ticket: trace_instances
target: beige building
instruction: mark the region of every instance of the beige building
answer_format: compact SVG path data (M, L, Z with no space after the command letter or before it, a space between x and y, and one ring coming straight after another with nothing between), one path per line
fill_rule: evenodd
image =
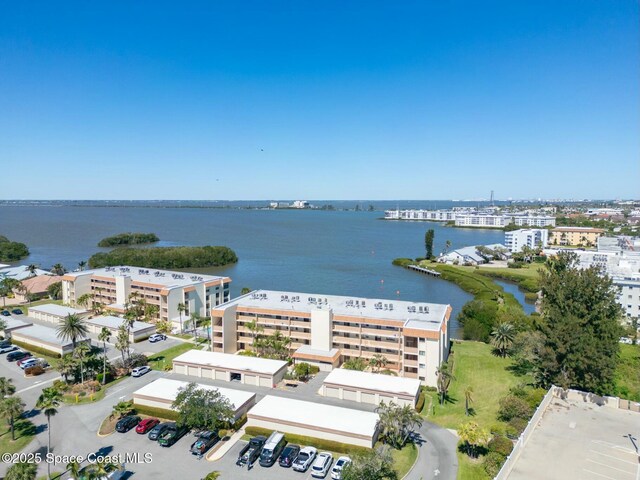
M112 316L98 316L86 320L86 324L90 332L96 334L100 334L103 328L107 328L110 332L112 336L111 342L114 343L118 334L118 330L125 320L123 318ZM143 341L156 332L156 327L152 324L138 321L134 321L130 328L129 341L132 342L136 342Z
M68 307L67 306L51 303L36 306L28 308L28 316L35 319L44 321L58 325L63 320L70 315L74 315L83 319L88 317L89 313L87 310Z
M588 227L556 227L550 231L549 240L549 245L593 246L597 245L598 239L606 233L604 229Z
M34 324L12 331L11 338L13 343L25 344L25 348L34 347L46 349L52 353L60 356L69 353L73 353L73 343L69 340L64 340L58 337L55 327L48 327ZM86 343L91 344L91 339L80 339L76 340L76 346L80 343Z
M262 334L272 334L277 331L291 339L291 355L298 361L315 361L325 366L324 370L329 370L341 362L351 358L362 358L367 362L376 355L381 355L387 359L386 368L396 371L402 377L416 378L426 385L436 385L436 369L449 355L449 339L448 324L452 308L448 305L301 293L259 290L238 298L212 309L212 351L230 353L251 348L254 335L246 325L254 320L264 329Z
M205 317L213 307L230 300L229 288L231 278L143 268L128 266L120 266L68 273L62 277L63 300L65 304L76 305L79 298L85 294L90 294L93 302L103 305L108 310L123 314L133 294L158 308L158 319L172 322L175 328L180 327L180 319L184 320L189 318L191 311ZM186 309L181 316L178 307L182 303Z

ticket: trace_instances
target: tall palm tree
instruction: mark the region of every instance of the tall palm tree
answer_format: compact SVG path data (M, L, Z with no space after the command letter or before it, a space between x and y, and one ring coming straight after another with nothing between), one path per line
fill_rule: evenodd
M465 398L465 415L469 417L469 407L470 403L473 403L473 389L471 386L467 386L464 392Z
M445 254L448 253L449 249L451 248L452 242L450 240L446 240L445 245Z
M62 393L56 388L50 387L48 388L44 388L36 403L36 407L42 410L47 419L48 435L47 456L49 456L51 444L51 418L58 413L57 409L60 405L62 401ZM47 466L48 478L51 479L50 462L47 462Z
M125 365L125 352L129 352L130 341L129 332L125 325L120 325L116 339L115 347L120 351L122 357L123 365Z
M7 419L9 421L12 439L15 442L15 420L23 413L24 409L24 405L19 397L15 396L11 396L4 399L0 402L0 417Z
M69 474L71 478L78 478L81 467L80 463L76 460L73 460L67 464L66 467L67 471Z
M437 387L440 398L440 405L444 404L448 389L452 380L456 379L455 378L450 368L448 363L444 362L436 369L437 381Z
M253 319L245 324L245 327L251 332L252 338L252 348L255 352L256 348L256 340L259 335L264 331L264 327L257 322L257 319Z
M56 275L64 275L66 272L66 270L62 264L58 263L54 264L50 272Z
M102 380L103 386L106 382L106 372L107 354L106 343L110 340L111 336L111 332L107 327L103 327L100 332L97 339L103 343L103 376Z
M0 400L4 399L4 398L14 394L17 388L13 385L13 380L10 378L0 377Z
M29 264L27 268L28 273L29 271L30 277L36 276L38 268L38 265L34 264Z
M197 324L200 319L201 319L200 315L194 312L192 312L190 316L190 322L192 327L196 342L198 341Z
M179 302L177 306L177 310L179 314L180 324L180 333L183 333L183 326L182 319L182 315L186 310L186 306L183 302Z
M82 319L77 315L73 314L69 314L62 320L61 320L57 329L57 336L64 340L70 340L72 343L73 349L75 349L77 340L88 336L89 331L87 326L83 319Z
M6 475L5 480L35 480L37 473L37 466L35 463L25 462L18 462L8 469Z
M91 352L91 346L85 342L81 342L74 350L73 355L77 358L80 363L81 383L84 383L84 362L88 357Z
M78 265L80 269L80 271L83 271L85 268L87 264L87 262L83 260L79 262Z
M92 295L88 293L81 295L76 301L77 304L87 309L89 305L92 300Z
M506 357L508 350L512 345L514 341L516 333L514 326L511 323L506 322L498 324L491 334L491 343L496 349L502 357Z

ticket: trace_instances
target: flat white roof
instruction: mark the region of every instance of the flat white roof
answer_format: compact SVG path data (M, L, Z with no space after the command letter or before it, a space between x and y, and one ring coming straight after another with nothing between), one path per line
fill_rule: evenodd
M357 389L362 389L401 395L408 395L414 397L417 395L421 387L421 382L417 379L408 378L350 370L339 368L331 371L324 381L325 384L334 384Z
M322 357L326 357L331 358L337 354L339 349L333 348L329 350L314 349L309 345L302 345L294 352L306 355L312 355Z
M159 378L134 392L133 395L141 395L173 402L176 399L179 389L187 386L189 382L163 378ZM199 389L216 390L230 401L233 407L236 411L251 399L255 397L255 393L213 386L198 383L197 386Z
M81 315L87 313L87 310L82 310L69 307L52 303L35 306L28 308L29 312L34 311L47 314L61 317L65 317L70 314Z
M378 414L364 411L293 399L277 396L267 395L248 412L248 417L260 416L271 420L304 425L311 429L330 429L370 437L374 436L379 418Z
M179 271L174 271L154 269L129 266L114 266L76 272L65 273L65 277L77 277L94 275L113 278L120 277L129 277L134 281L161 285L168 289L193 285L214 281L221 281L227 277L208 275Z
M91 318L86 320L86 323L102 327L106 327L112 329L116 329L120 327L124 321L124 319L116 316L102 316ZM132 328L131 327L132 332L143 330L153 327L155 325L146 322L134 321Z
M230 354L215 352L209 352L198 350L190 350L176 357L173 361L227 369L262 374L274 375L282 369L287 367L287 362L278 360L260 358Z
M335 315L367 318L396 320L405 322L411 320L415 321L411 328L421 328L427 330L438 330L446 316L449 305L384 299L376 299L356 297L279 291L257 290L213 308L219 310L235 305L246 307L309 313L315 310L331 309Z
M5 321L6 325L5 330L10 330L18 328L20 328L33 324L30 322L24 321L15 317L11 316L9 317L3 317L2 319Z
M72 344L71 340L63 340L57 336L56 329L35 324L13 331L11 336L22 336L31 338L35 340L39 340L53 345L57 345L61 347L64 347ZM78 339L76 342L86 340L84 339Z

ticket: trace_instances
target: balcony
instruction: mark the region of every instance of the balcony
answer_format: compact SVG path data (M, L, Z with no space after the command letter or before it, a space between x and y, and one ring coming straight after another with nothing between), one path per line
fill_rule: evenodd
M333 331L336 332L360 333L360 327L352 326L350 326L338 325L334 323L333 326Z
M400 345L396 342L381 341L375 340L369 340L363 339L361 343L363 347L376 348L396 350L396 351L400 349Z
M415 347L404 346L404 353L409 354L418 355L418 350L417 346Z

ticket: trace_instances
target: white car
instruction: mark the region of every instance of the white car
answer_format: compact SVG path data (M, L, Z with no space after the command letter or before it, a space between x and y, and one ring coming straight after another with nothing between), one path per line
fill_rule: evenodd
M300 450L298 455L293 463L293 470L301 472L305 472L309 467L315 458L317 454L317 449L313 447L305 447Z
M340 456L336 462L331 472L331 480L341 480L342 478L343 469L351 463L350 457L346 456Z
M0 350L0 354L11 352L18 349L15 345L7 345L9 346L1 347Z
M157 334L152 334L148 339L150 343L154 343L158 341L161 341L166 340L166 336L165 335L156 333Z
M142 367L137 367L132 370L131 375L133 377L139 377L151 371L151 368L148 366L140 366Z
M313 464L311 468L311 476L318 478L324 478L327 474L332 464L333 460L332 454L328 452L321 452L317 457Z

